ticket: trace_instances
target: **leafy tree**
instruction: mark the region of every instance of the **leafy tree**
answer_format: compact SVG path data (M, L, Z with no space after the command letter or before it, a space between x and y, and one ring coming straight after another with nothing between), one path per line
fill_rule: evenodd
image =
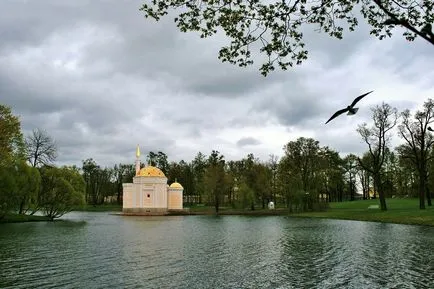
M208 193L208 201L214 205L216 214L218 214L223 198L226 187L225 180L225 173L224 169L225 163L224 156L214 149L207 160L207 165L204 177L204 182L206 189Z
M41 182L41 178L38 169L30 166L24 161L18 161L16 165L16 176L15 176L17 188L16 195L19 200L19 214L25 213L30 209L36 210L38 206L37 202L40 189Z
M83 161L82 169L83 171L83 175L86 185L86 202L90 203L94 206L104 203L105 197L112 195L114 188L112 181L114 174L114 170L109 168L102 169L92 158Z
M50 165L56 160L57 156L57 149L55 141L50 137L46 131L38 128L33 130L31 135L27 136L25 141L27 150L27 158L33 167L38 167L44 165Z
M270 180L272 176L271 170L265 165L261 163L256 163L254 167L255 175L255 180L253 184L253 187L259 197L260 197L262 205L262 209L265 209L266 204L271 200L271 184Z
M0 104L0 219L4 217L7 213L16 208L20 201L17 191L20 189L17 183L17 168L16 164L26 159L25 158L25 148L22 134L20 121L17 116L13 115L10 107Z
M431 198L426 186L428 172L426 168L431 157L429 153L429 150L434 143L434 136L428 131L428 127L434 120L434 103L432 99L430 99L424 103L423 111L417 111L414 116L414 120L411 120L411 115L408 109L402 113L402 122L399 128L400 135L405 141L405 146L401 148L401 153L411 160L416 167L419 177L419 205L420 209L425 209L425 196L427 197L428 203L431 207Z
M255 194L252 188L244 181L244 180L240 182L237 187L240 201L239 199L240 206L244 209L253 203L254 203L255 199Z
M205 187L204 178L206 170L206 157L203 153L199 152L198 153L195 157L192 162L192 167L194 175L195 181L195 194L199 196L199 203L202 203L202 196L204 196L205 191Z
M392 31L397 27L405 28L403 35L407 40L412 41L418 36L434 45L434 36L432 32L432 24L434 20L434 5L432 0L407 1L403 0L345 0L310 1L304 0L282 1L269 1L249 0L225 1L211 0L207 1L163 0L152 0L145 3L140 9L146 17L158 21L172 10L180 9L174 21L181 32L195 31L199 33L201 38L211 37L219 32L224 33L231 42L220 49L218 58L222 61L243 67L253 64L252 56L257 52L262 53L266 59L260 68L261 73L266 76L277 67L285 70L289 67L300 64L307 59L308 52L303 39L303 31L307 26L312 24L322 31L335 38L342 39L346 27L349 31L354 31L359 21L355 14L361 13L371 27L371 33L381 39L392 36Z
M42 188L40 196L40 202L43 213L52 220L58 218L71 211L75 206L79 206L84 204L85 183L83 178L78 171L69 167L58 168L54 167L41 167Z
M355 198L355 194L357 189L356 186L356 177L358 169L358 163L357 156L353 154L348 154L344 159L344 168L348 178L348 185L350 193L350 199L352 202Z
M361 163L359 160L358 163L358 174L362 188L363 194L363 199L369 199L369 193L371 186L371 175L370 171L372 171L372 160L369 151L363 154L361 158ZM376 192L374 189L373 193L374 192L373 198L376 198ZM365 167L370 168L370 170L366 169L365 168ZM362 162L363 166L360 165Z
M359 126L357 130L361 136L364 142L368 145L370 160L369 164L364 163L360 158L358 159L359 163L362 167L373 175L374 183L374 190L379 192L381 210L387 210L385 196L382 184L382 179L381 172L386 155L386 151L390 138L390 132L395 126L397 122L397 112L396 108L392 108L390 105L383 102L383 103L372 108L373 116L372 115L373 122L373 126L369 129L366 123Z
M14 169L13 165L8 165L4 164L0 166L0 220L5 217L5 215L11 211L12 209L16 207L19 202L17 195L15 193L17 189L15 174L13 175Z
M117 197L117 203L121 205L121 198L123 191L123 183L132 182L132 180L135 175L135 169L134 165L130 164L116 164L113 168L114 183Z
M147 163L151 166L157 166L157 159L158 155L152 151L150 151L147 155L146 160L147 158Z
M319 150L320 152L319 142L311 138L300 137L296 141L292 141L285 145L284 149L285 155L284 154L285 159L289 164L290 169L291 173L298 176L302 185L301 189L306 193L311 191L310 190L314 188L314 184L312 181L315 176L315 171L317 167L318 156Z
M12 164L15 160L20 159L24 159L25 149L23 138L21 131L21 126L20 121L18 117L12 114L10 107L0 104L0 165L8 165Z

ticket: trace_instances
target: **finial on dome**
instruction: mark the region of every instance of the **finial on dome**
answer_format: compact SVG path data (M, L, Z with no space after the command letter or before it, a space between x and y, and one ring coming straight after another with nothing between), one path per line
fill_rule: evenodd
M139 158L140 156L140 151L139 144L137 144L136 153L136 158Z
M177 178L175 178L175 182L177 182Z

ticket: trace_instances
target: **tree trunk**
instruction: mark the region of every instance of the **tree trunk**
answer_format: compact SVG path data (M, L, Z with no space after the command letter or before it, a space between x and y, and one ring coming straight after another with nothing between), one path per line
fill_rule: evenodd
M427 202L428 206L432 206L431 197L430 189L429 188L428 176L426 173L425 182L425 187Z
M425 180L424 173L422 172L420 172L420 176L423 176L419 178L419 205L420 209L425 209Z
M25 202L25 199L23 199L20 204L19 210L19 214L23 214Z
M384 192L381 186L381 181L379 176L378 175L374 177L374 196L375 196L377 189L378 191L380 202L380 207L382 211L387 211L387 207L385 197Z
M215 211L217 215L219 211L219 200L217 192L214 190L215 200Z

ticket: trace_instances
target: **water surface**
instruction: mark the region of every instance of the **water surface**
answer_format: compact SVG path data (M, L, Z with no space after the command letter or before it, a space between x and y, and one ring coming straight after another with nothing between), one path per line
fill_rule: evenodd
M8 224L0 225L0 288L7 288L331 288L434 288L434 228L430 227L333 220L291 218L280 216L261 217L233 216L126 217L95 212L83 213L74 212L67 215L60 222Z

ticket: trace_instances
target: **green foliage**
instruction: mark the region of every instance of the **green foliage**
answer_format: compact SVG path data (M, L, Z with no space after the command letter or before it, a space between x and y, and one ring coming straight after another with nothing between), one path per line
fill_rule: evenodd
M114 184L111 181L114 176L115 172L112 168L102 168L91 158L83 161L82 169L85 182L86 186L85 192L85 198L87 203L91 203L93 205L99 205L104 203L106 197L112 194L115 188Z
M34 211L37 209L38 203L38 195L40 191L41 182L41 178L38 169L30 166L23 161L19 161L16 165L16 181L17 189L15 193L16 196L19 200L19 213L22 214L26 212L31 209Z
M166 176L167 174L169 169L169 165L168 158L166 154L160 151L159 151L156 153L150 151L147 156L147 161L149 165L158 167Z
M9 165L17 159L25 159L25 147L23 137L21 131L21 126L20 121L18 117L13 115L10 107L0 104L0 166L5 165Z
M306 26L312 25L334 38L343 39L344 30L354 31L358 24L358 20L355 14L358 9L371 26L371 33L381 39L392 34L392 30L397 26L408 28L403 35L408 40L415 40L416 34L434 45L434 37L430 24L434 22L433 4L432 0L422 0L410 2L406 0L389 0L385 1L375 0L350 0L310 1L304 0L282 1L245 1L241 0L233 1L221 0L197 1L172 0L151 0L144 4L140 9L144 14L146 18L151 18L157 21L169 14L169 11L179 9L174 21L181 32L195 31L199 33L201 38L206 38L222 32L230 39L230 43L220 49L218 58L222 61L243 67L253 64L252 56L259 44L258 52L263 54L266 58L260 69L262 75L266 76L277 67L285 70L294 65L298 65L307 59L308 52L303 39L303 32Z
M255 194L254 192L249 185L244 182L241 182L238 186L238 198L237 207L243 209L247 208L247 207L251 206L251 204L255 202Z
M42 185L42 189L39 198L40 205L45 216L49 217L51 219L58 218L75 208L73 207L84 205L85 183L82 177L77 170L66 167L59 168L53 167L44 167L41 169Z
M0 165L0 220L9 212L14 208L15 208L18 203L18 199L15 193L17 186L13 166Z
M204 181L208 202L209 203L214 205L216 213L218 213L220 207L224 197L224 193L226 192L225 173L225 163L224 156L220 154L220 152L213 150L208 158L207 163L207 167L205 171L204 177Z

